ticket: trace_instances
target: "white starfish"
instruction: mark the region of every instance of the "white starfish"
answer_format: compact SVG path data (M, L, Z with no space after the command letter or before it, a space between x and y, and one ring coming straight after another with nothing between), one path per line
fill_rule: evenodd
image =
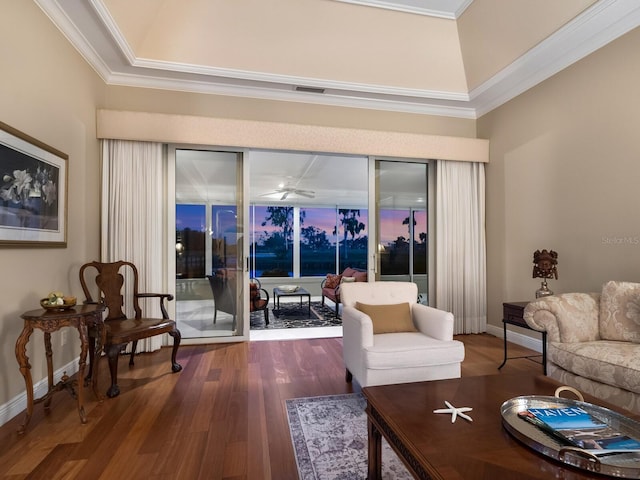
M472 422L474 420L463 412L468 412L473 409L470 407L461 407L457 408L447 401L444 401L448 408L446 409L437 409L432 412L435 413L452 413L452 418L451 423L454 423L458 415L459 416L467 420Z

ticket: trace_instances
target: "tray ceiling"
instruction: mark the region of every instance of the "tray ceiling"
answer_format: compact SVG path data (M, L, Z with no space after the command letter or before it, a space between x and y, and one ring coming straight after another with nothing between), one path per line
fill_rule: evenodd
M246 0L240 1L206 0L149 0L132 2L125 0L34 0L107 84L406 112L476 119L640 25L640 3L636 0L400 0Z

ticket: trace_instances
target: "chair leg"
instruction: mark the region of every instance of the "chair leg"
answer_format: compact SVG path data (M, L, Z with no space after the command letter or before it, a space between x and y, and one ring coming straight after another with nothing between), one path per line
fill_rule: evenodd
M217 316L217 308L214 309L214 315L213 322L214 326L216 324Z
M345 371L345 380L347 383L351 383L353 378L352 374L347 368Z
M264 311L265 325L269 326L269 312L268 308L265 308Z
M129 365L129 366L133 366L134 364L134 358L137 347L138 340L134 340L132 343L132 347L130 356Z
M111 385L107 391L107 397L112 398L118 396L120 392L119 388L117 384L117 375L119 355L123 347L122 343L117 345L109 345L108 348L105 348L107 354L109 367L110 371L111 381Z
M340 318L339 313L339 304L336 300L335 307L335 314L337 318Z
M176 373L182 370L182 366L176 361L177 352L181 341L181 332L177 329L172 330L169 334L174 340L172 351L171 359L172 367L172 372Z

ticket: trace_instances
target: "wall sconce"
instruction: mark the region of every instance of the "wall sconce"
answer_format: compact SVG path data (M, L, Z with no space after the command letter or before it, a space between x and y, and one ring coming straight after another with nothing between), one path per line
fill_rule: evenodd
M536 298L553 295L555 293L549 289L546 280L552 278L558 279L557 266L557 261L558 255L555 251L543 249L542 251L538 250L534 251L533 260L534 265L533 270L533 278L542 278L541 287L535 293Z

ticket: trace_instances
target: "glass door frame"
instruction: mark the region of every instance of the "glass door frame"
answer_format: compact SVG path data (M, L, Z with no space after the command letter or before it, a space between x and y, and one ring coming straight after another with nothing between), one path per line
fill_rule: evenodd
M237 307L236 330L242 333L234 335L222 336L211 336L195 338L182 338L182 344L187 345L239 342L248 341L250 336L249 309L244 307L249 304L249 295L248 288L243 287L249 283L249 271L248 267L249 251L249 243L247 233L249 229L249 189L246 185L246 181L249 177L248 149L185 144L169 144L167 151L167 162L168 170L166 191L167 213L166 231L167 235L167 271L169 282L169 291L176 299L176 252L175 248L176 222L176 191L175 187L176 175L176 150L193 150L231 153L236 154L236 167L241 166L237 176L236 187L241 204L238 208L242 222L238 227L238 239L242 241L242 251L237 251L238 263L236 271L240 278L238 283L241 287L237 297L241 303ZM176 300L168 303L167 308L170 318L176 319ZM211 240L208 234L205 240L205 252L206 258L211 258ZM207 218L211 217L210 205L207 205ZM178 330L180 325L178 320Z
M427 297L430 302L434 298L435 288L435 236L429 233L435 231L435 177L433 165L429 160L412 158L404 158L377 156L369 156L369 163L368 174L369 178L368 207L371 213L369 223L368 251L369 257L368 274L370 281L379 281L380 276L379 231L378 226L380 215L378 199L379 189L376 167L378 161L404 163L418 163L427 165L426 186L427 190L426 194L427 232L428 236L427 255ZM410 274L412 270L412 256L410 252Z

